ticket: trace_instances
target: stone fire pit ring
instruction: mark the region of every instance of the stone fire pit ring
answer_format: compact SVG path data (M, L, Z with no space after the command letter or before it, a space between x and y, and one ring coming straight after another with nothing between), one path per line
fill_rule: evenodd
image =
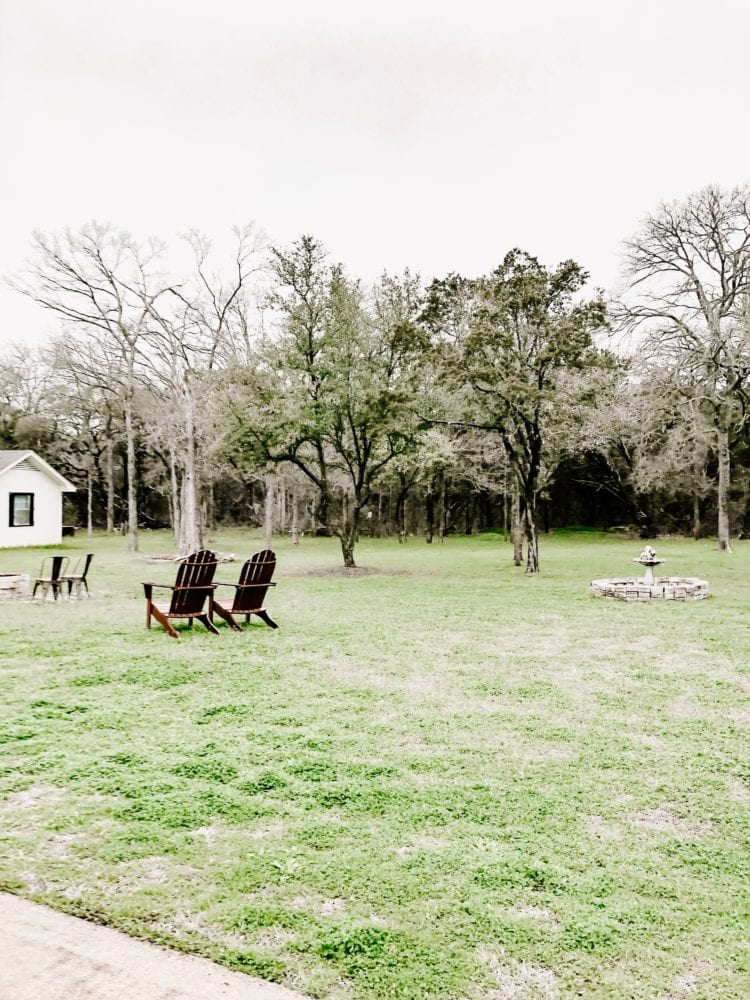
M643 578L627 577L594 580L590 583L593 596L631 601L678 600L686 601L706 599L709 595L709 582L703 579L688 577L655 577L653 583L646 583Z
M28 574L16 573L2 573L0 576L0 600L16 600L28 597L30 579Z

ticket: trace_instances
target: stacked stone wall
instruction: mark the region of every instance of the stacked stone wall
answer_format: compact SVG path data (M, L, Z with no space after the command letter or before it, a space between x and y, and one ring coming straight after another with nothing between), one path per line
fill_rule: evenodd
M675 600L701 600L709 596L709 582L697 578L659 577L650 585L644 583L642 579L632 578L619 578L595 580L590 584L593 596L630 601Z

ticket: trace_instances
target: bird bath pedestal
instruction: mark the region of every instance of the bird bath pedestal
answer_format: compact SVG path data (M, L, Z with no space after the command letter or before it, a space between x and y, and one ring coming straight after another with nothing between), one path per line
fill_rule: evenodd
M639 557L633 559L633 562L643 565L645 569L643 581L644 585L652 587L655 583L653 568L658 565L662 564L665 560L656 558L656 552L651 546L647 545Z
M632 560L645 568L644 578L626 577L593 580L591 584L592 595L599 597L629 601L678 600L685 601L706 599L709 595L709 585L707 580L688 577L654 577L653 568L665 561L658 558L652 546L646 546L640 556Z

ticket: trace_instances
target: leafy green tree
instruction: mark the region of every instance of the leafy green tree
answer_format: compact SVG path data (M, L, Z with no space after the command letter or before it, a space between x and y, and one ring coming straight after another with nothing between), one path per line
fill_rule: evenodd
M593 338L606 324L606 307L600 295L588 300L578 297L589 275L571 259L550 270L524 251L516 249L508 253L499 267L489 275L471 281L455 275L433 283L428 291L424 320L443 340L445 378L454 390L452 422L498 434L516 479L522 503L523 529L527 547L526 573L538 573L537 505L540 493L560 459L562 442L574 432L576 409L591 402L585 381L577 377L580 372L607 361L596 347Z
M256 364L245 371L244 390L235 408L244 450L255 462L290 463L300 469L319 492L318 516L323 528L340 538L344 566L355 567L354 551L376 482L393 462L414 448L417 425L415 403L427 339L416 322L419 290L417 280L409 274L399 278L384 276L368 294L337 265L331 265L320 242L305 235L287 250L275 250L271 261L277 285L271 302L278 320L277 333L262 344Z

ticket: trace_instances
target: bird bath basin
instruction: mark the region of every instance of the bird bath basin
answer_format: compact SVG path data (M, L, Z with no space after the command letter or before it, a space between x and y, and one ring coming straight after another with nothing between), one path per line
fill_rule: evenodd
M632 561L645 567L645 573L642 578L632 577L623 577L594 580L590 583L593 596L631 601L672 600L700 600L709 596L709 584L706 580L690 577L662 576L656 577L653 571L655 566L662 564L664 560L656 558L655 550L650 546L646 546L640 556Z

